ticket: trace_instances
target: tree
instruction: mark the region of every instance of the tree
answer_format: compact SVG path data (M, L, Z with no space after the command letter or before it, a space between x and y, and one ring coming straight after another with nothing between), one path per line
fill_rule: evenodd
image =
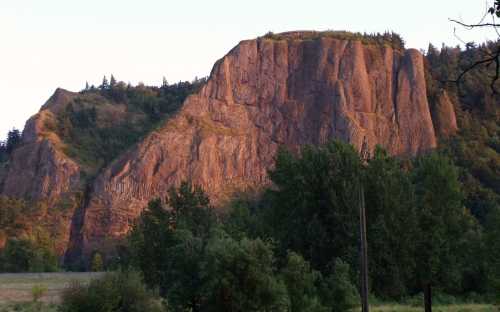
M109 87L112 89L116 86L117 82L114 76L113 75L112 73L110 79Z
M179 188L170 190L165 206L160 200L151 201L134 228L130 237L130 243L135 264L144 275L146 283L151 287L159 287L160 294L168 298L171 304L179 308L183 307L199 311L206 285L202 268L205 262L207 245L214 229L216 219L207 197L199 187L194 187L189 183L183 182Z
M243 238L239 242L225 235L211 240L207 255L207 276L209 281L206 288L207 300L204 306L206 311L278 311L289 311L289 299L285 285L279 278L274 270L275 260L271 246L259 239L253 240Z
M161 87L164 89L168 88L169 85L167 80L165 76L163 76L162 85Z
M495 299L498 305L500 302L500 235L500 207L495 207L488 216L487 221L485 228L486 241L487 251L486 255L489 261L488 272L488 277L489 287L493 294L497 294Z
M350 265L339 259L335 259L332 263L331 273L328 275L324 284L324 296L327 304L332 307L332 312L341 312L350 311L355 307L359 305L360 299L359 294L356 288L352 283L350 277Z
M298 254L294 252L288 252L285 267L281 270L280 274L287 288L290 300L290 312L310 312L329 311L330 309L322 304L321 292L322 274L310 268L310 264L306 261ZM335 304L339 304L337 301Z
M454 19L449 20L467 29L482 28L486 27L489 28L493 28L496 32L498 36L494 49L484 51L484 56L479 60L474 62L458 75L458 78L453 82L459 83L462 81L463 77L471 71L481 66L489 67L494 65L495 69L495 73L491 78L490 87L493 92L497 94L496 83L500 78L500 33L498 30L500 27L500 23L497 23L495 17L500 18L500 0L493 0L491 5L479 23L473 24L464 23ZM485 19L489 14L492 18L492 22L485 22ZM468 48L471 43L465 43Z
M267 224L268 231L273 234L279 245L281 254L285 255L287 250L293 250L303 255L311 264L314 268L322 272L334 258L342 258L352 265L358 265L359 254L358 250L359 232L358 186L362 171L362 163L357 151L350 145L337 140L320 147L304 147L299 156L295 156L288 151L282 150L278 153L275 169L270 172L270 177L276 188L268 191L266 199L271 207L266 207L267 214L264 219Z
M63 291L61 304L58 311L67 312L102 312L121 311L126 312L161 312L166 310L159 297L153 292L147 289L143 283L140 274L133 272L117 272L113 273L107 273L102 277L92 280L87 284L73 283Z
M388 155L388 153L379 147L377 147L372 158L368 160L364 181L367 207L368 233L369 240L368 245L370 251L369 264L372 287L379 297L398 298L408 295L413 290L412 284L415 268L414 253L415 255L414 242L416 236L417 220L416 215L414 189L409 173L403 170L402 161Z
M93 272L99 272L103 271L104 268L104 264L102 256L99 252L95 252L93 256L92 257L90 269Z
M432 312L432 286L443 282L460 284L460 277L457 256L459 248L467 228L467 216L466 211L462 204L462 195L457 171L449 159L436 153L432 153L418 159L415 164L415 169L412 176L416 189L418 232L415 243L416 249L416 257L417 279L424 291L425 312Z
M8 156L6 145L6 143L2 141L0 141L0 163L5 162L7 160Z
M8 132L8 135L6 145L6 152L9 154L11 154L14 149L21 143L22 138L21 133L18 129L15 128Z
M102 84L98 87L102 90L108 90L109 88L109 84L106 76L104 76L102 82Z

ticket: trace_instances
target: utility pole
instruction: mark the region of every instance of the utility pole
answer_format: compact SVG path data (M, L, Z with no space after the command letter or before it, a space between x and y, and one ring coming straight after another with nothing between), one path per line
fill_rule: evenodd
M360 195L359 193L360 217L360 229L361 251L361 286L362 312L369 312L368 295L368 267L367 246L366 223L366 213L365 206L364 189L362 184L360 181L359 186Z

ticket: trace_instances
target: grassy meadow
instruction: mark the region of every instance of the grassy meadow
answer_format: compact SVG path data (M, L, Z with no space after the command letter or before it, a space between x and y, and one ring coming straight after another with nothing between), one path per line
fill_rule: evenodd
M65 273L28 273L0 274L0 312L11 312L16 311L27 312L31 311L46 312L53 312L57 311L57 304L59 303L61 293L71 282L76 281L87 283L92 279L100 277L103 273ZM485 304L454 304L450 305L436 305L433 310L437 312L498 312L500 309L494 306ZM418 312L424 309L419 306L414 306L410 305L377 303L371 306L371 311L376 312ZM44 289L43 293L38 303L33 302L33 292L38 286ZM355 312L360 311L360 309L356 309Z
M56 311L56 306L60 299L61 292L72 282L75 281L86 283L94 278L98 278L103 273L72 273L63 272L59 273L12 273L0 274L0 312L21 311ZM39 303L34 303L34 293L37 289L41 289L40 294Z

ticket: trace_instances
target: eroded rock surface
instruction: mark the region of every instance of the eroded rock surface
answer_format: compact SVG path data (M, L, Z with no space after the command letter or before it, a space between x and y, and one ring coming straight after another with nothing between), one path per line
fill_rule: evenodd
M76 94L64 90L58 89L42 108L39 113L30 118L27 122L23 132L22 143L13 153L5 175L1 194L9 197L26 199L39 210L32 217L32 226L41 226L49 230L50 235L55 241L56 248L60 254L64 253L69 242L72 219L74 212L77 207L76 199L80 186L80 168L78 164L63 153L63 144L52 128L56 123L56 114L68 104Z
M456 117L455 110L454 106L449 97L446 91L441 91L436 100L434 104L432 111L433 122L435 127L436 134L440 137L447 138L455 134L458 130L457 122Z
M152 198L165 195L168 188L188 179L204 188L214 202L221 202L237 190L262 186L268 183L267 170L273 166L274 157L280 144L296 151L303 144L322 144L333 138L339 138L360 148L364 144L371 152L378 143L395 155L414 155L436 146L436 137L427 100L424 75L423 56L416 50L401 51L379 45L365 45L360 42L323 38L315 40L290 39L286 40L257 39L242 42L215 64L208 82L198 94L189 97L177 115L106 169L96 180L85 214L79 241L87 254L107 240L125 235L133 222Z

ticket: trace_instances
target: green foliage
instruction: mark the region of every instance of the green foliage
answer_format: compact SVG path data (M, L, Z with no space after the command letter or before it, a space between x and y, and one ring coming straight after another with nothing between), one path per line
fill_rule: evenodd
M54 312L58 311L57 305L53 303L47 304L40 302L18 302L16 303L8 303L4 304L0 303L0 312Z
M431 104L435 103L435 99L443 87L448 92L455 106L459 131L457 135L442 142L441 149L453 159L455 164L459 167L460 180L464 186L465 204L480 221L484 223L485 217L491 209L500 203L500 149L498 144L500 136L500 94L493 94L491 88L491 78L495 72L494 66L481 66L467 73L462 79L458 87L454 84L445 84L439 83L457 79L459 75L476 62L482 59L489 53L496 48L497 43L491 42L475 47L471 47L464 51L457 48L444 47L439 51L430 45L426 58L428 63L428 91ZM500 87L498 81L495 88Z
M278 259L283 259L288 249L296 252L309 261L314 269L329 277L332 271L332 263L339 258L354 268L349 280L355 280L359 261L359 224L358 215L359 199L358 195L359 185L363 183L366 199L369 264L371 288L377 296L387 299L399 299L419 292L424 284L431 283L443 291L454 294L463 294L469 291L485 291L485 273L487 264L480 259L484 253L481 227L463 205L463 195L457 170L448 158L440 154L434 153L420 157L413 161L394 158L378 147L372 158L364 164L355 150L349 145L339 142L334 142L321 147L305 147L297 156L282 150L278 155L276 165L270 176L274 184L259 204L237 202L234 210L227 219L226 228L238 237L250 234L254 237L272 238L276 242Z
M433 284L439 282L444 286L451 288L460 284L459 262L457 258L464 239L464 234L469 230L468 215L462 204L462 195L457 171L448 158L435 153L431 153L418 159L415 164L412 178L415 184L417 201L417 216L419 232L415 244L416 248L417 278L421 284Z
M179 188L170 190L168 198L164 204L159 200L151 201L132 231L129 241L134 265L144 274L146 283L151 287L158 287L162 296L168 300L169 308L178 311L309 311L313 312L330 311L333 304L337 307L335 311L345 311L353 305L353 293L354 287L349 280L348 266L340 264L331 271L332 275L326 280L305 261L298 253L289 252L282 258L277 256L274 245L259 238L248 238L246 234L252 232L256 237L261 230L252 229L256 216L250 217L249 206L242 203L223 223L214 215L207 199L202 190L183 182ZM325 299L330 305L324 304Z
M103 85L98 89L86 89L82 91L80 96L67 106L65 111L58 114L55 130L64 143L64 150L66 154L84 165L84 173L91 177L100 169L156 128L179 109L187 96L198 90L205 83L204 79L196 80L192 83L186 82L170 85L166 85L161 88L139 85L135 87L117 81L112 76L112 83L108 83L106 77L103 81Z
M330 311L327 307L322 304L322 291L329 294L333 300L335 287L341 288L345 286L333 280L330 286L334 289L323 289L321 273L312 269L307 261L304 260L302 256L294 252L289 252L286 259L286 264L281 271L281 276L286 286L290 300L292 312L298 312L305 311L309 312ZM351 300L346 297L339 297L339 301L332 302L332 305L340 308L345 300Z
M39 230L33 237L19 239L13 238L9 238L6 243L5 247L0 253L0 259L2 260L0 264L0 271L7 272L53 272L58 270L58 260L53 247L48 236L43 232Z
M22 137L21 133L17 128L16 130L15 128L8 132L7 137L7 141L0 141L0 164L7 162L8 159L10 155L13 151L21 142Z
M200 305L201 296L205 284L201 269L206 257L206 247L215 222L215 216L209 204L208 199L200 189L192 186L188 183L182 183L179 189L171 189L165 206L160 200L151 201L131 233L130 242L134 263L143 273L147 284L152 287L159 287L161 295L168 297L169 303L176 308L187 307L194 309Z
M104 264L103 259L101 253L97 252L96 251L92 257L90 269L93 272L100 272L104 270Z
M488 216L486 225L485 236L486 246L488 246L488 251L486 255L489 261L487 262L489 263L487 276L489 284L496 298L495 299L498 304L500 304L500 235L500 208L496 207L498 208L492 210Z
M210 241L207 253L207 276L208 280L206 293L207 301L203 306L203 311L289 311L289 299L285 285L274 272L275 259L271 246L258 239L252 240L244 238L240 242L228 237L215 238ZM294 309L291 311L300 311Z
M59 309L62 312L158 312L166 310L159 298L152 292L146 289L139 274L134 272L120 272L116 273L108 273L103 277L92 281L87 285L82 284L75 282L68 288L64 292L62 296L62 302Z
M32 287L31 291L34 303L35 302L37 302L47 293L48 289L45 285L37 284Z
M302 151L300 157L295 157L289 152L282 150L278 154L275 169L270 173L270 177L276 187L268 191L267 198L270 207L265 208L265 215L262 221L266 223L268 230L279 244L280 254L284 255L288 249L301 253L315 268L324 268L335 258L341 258L353 265L357 265L357 244L359 235L358 224L359 211L357 207L359 184L361 177L362 164L359 156L352 146L335 141L321 147L305 147Z
M328 277L325 282L328 291L325 296L327 301L332 307L332 312L338 312L349 311L359 305L359 294L356 287L352 283L350 277L350 265L337 258L334 263L333 272Z
M380 148L376 148L373 158L368 161L364 181L368 224L367 229L368 235L369 267L373 290L376 295L381 297L400 298L408 294L414 286L412 282L415 269L415 261L414 257L415 251L414 241L417 230L417 225L414 192L414 187L407 172L402 170L403 162L390 156Z
M272 32L266 33L262 38L270 40L292 40L296 39L303 40L317 40L323 38L332 38L342 40L347 40L360 41L366 44L372 44L391 47L395 49L404 49L405 42L399 34L391 32L368 34L356 33L345 31L334 31L330 30L320 32L316 31L292 32L276 34Z

